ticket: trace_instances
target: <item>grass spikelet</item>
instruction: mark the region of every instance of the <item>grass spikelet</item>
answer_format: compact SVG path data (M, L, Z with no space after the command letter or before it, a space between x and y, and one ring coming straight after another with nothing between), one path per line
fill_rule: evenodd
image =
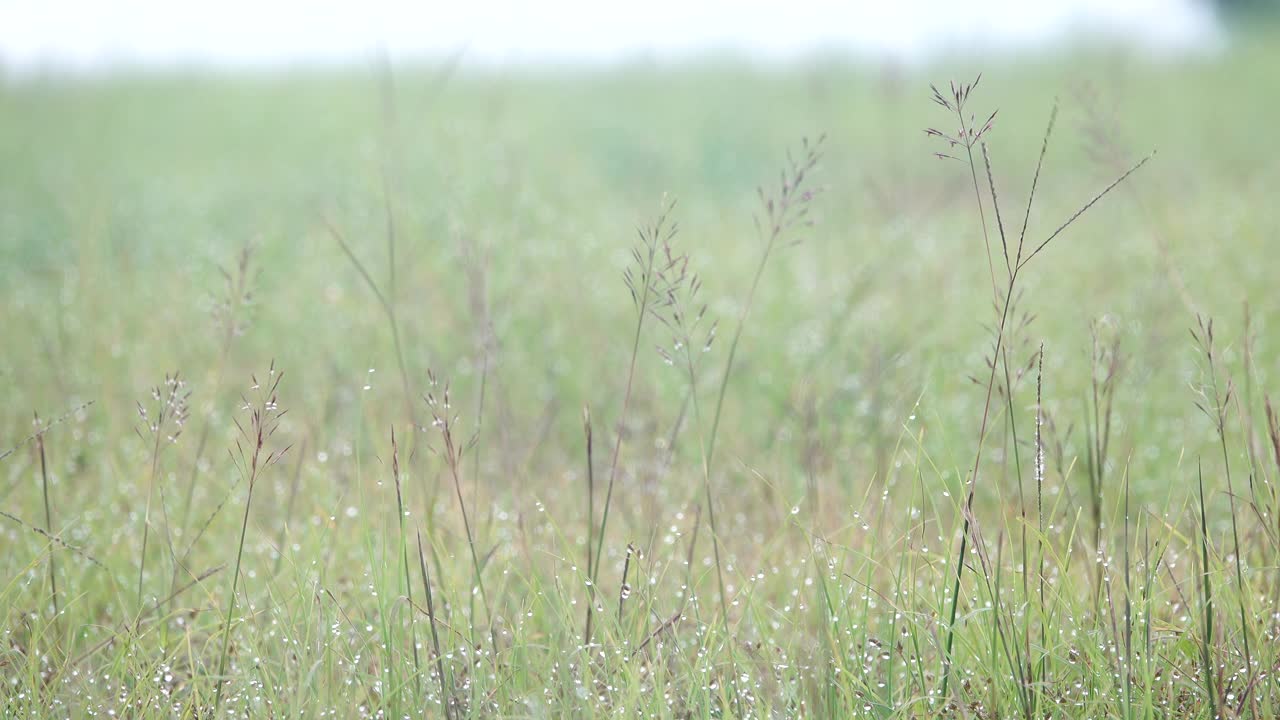
M663 265L663 248L668 246L679 228L670 217L676 203L665 201L655 221L637 230L637 241L631 252L632 261L624 272L624 281L632 300L635 312L635 322L621 406L616 426L617 432L608 473L601 521L596 539L594 563L587 569L592 598L599 579L599 572L622 448L633 390L643 328L647 319L654 316L669 303L671 288L670 273L676 269L669 264ZM589 648L591 641L590 632L585 632L583 646Z
M284 373L276 369L273 361L265 378L261 381L255 376L251 376L250 397L242 397L241 411L248 413L248 419L243 422L238 418L234 421L240 434L231 454L242 479L248 485L231 583L226 602L227 607L223 630L223 640L215 682L216 688L212 714L217 715L222 699L230 650L231 631L235 612L238 586L254 490L262 474L277 463L290 447L274 448L269 445L287 411L278 406L278 389Z
M141 403L136 404L140 420L135 430L139 437L151 445L151 456L147 495L143 519L143 534L139 560L139 570L137 586L137 602L140 611L143 605L143 589L147 560L148 539L150 534L152 501L156 491L156 484L159 479L162 451L178 441L188 417L188 402L191 392L177 373L166 376L163 384L151 390L152 402L149 408Z
M473 587L477 589L489 620L491 637L493 632L493 611L483 580L483 568L477 548L470 515L463 495L461 466L462 460L472 441L457 439L454 434L459 417L452 407L449 382L440 380L433 372L428 371L428 384L430 389L424 398L432 418L432 428L438 433L441 443L438 451L444 461L455 491L472 562L473 576ZM471 616L472 632L476 630L474 611ZM468 597L474 597L474 593L468 593ZM494 646L496 652L496 640Z

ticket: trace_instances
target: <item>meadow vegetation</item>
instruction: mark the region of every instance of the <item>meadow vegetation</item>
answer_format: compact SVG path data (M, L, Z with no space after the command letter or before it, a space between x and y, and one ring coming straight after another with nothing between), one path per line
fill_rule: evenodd
M1169 718L1276 717L1280 710L1280 349L1273 341L1280 162L1273 137L1280 45L1246 36L1226 55L1159 62L1095 48L1032 62L874 68L828 60L775 69L733 61L514 72L395 67L228 76L198 72L10 79L0 90L0 616L0 716L18 718L105 717Z

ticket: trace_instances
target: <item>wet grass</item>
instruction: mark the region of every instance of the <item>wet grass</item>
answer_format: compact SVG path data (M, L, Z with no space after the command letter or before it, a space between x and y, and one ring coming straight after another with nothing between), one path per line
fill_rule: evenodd
M1273 241L1280 170L1266 138L1278 102L1263 91L1280 63L1274 44L1255 39L1218 58L1158 63L1102 51L988 68L976 89L966 63L917 69L813 65L766 71L733 64L444 77L426 68L242 77L189 75L11 82L0 91L0 376L7 397L0 415L0 676L4 717L1213 717L1276 717L1280 619L1280 423L1275 422Z

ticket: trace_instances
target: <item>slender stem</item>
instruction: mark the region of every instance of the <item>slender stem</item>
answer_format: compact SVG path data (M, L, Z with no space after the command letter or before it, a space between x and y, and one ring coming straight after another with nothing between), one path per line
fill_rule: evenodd
M197 443L196 450L189 479L183 507L182 521L179 527L185 529L190 519L190 515L193 505L194 491L200 472L200 465L210 436L212 423L206 413ZM234 326L228 326L224 334L224 338L217 365L213 387L215 392L221 387L227 361L234 335ZM185 565L186 560L191 551L190 545L179 564ZM176 587L177 576L176 571L173 582Z
M161 438L163 433L164 416L162 415L157 419L158 429L154 431L154 443L150 475L148 483L148 491L147 500L144 512L144 531L142 541L141 553L139 559L139 570L137 588L137 603L140 609L142 605L143 587L149 535L151 505L158 468Z
M780 222L774 221L772 230L753 277L750 288L731 342L719 390L711 429L704 457L704 478L710 533L713 545L713 554L716 570L722 620L726 634L729 635L729 623L727 589L723 574L723 566L719 546L719 535L711 482L715 446L725 398L740 340L762 275L775 243L781 232ZM739 694L736 690L736 661L730 652L735 691L732 696L735 712L739 704ZM695 411L700 415L700 411L695 407Z
M45 444L43 434L39 434L36 440L39 455L45 520L45 529L51 536L54 531L53 527ZM49 574L53 609L55 621L59 615L58 592L56 577L56 561L54 552L51 548L49 556Z
M249 483L235 563L232 577L232 581L224 627L224 639L216 681L216 690L213 716L216 716L222 698L224 678L227 664L232 620L235 608L240 572L255 481L255 477L251 475ZM256 475L256 470L259 450L255 450L254 454L252 474Z
M292 477L289 494L286 500L277 546L278 550L275 564L272 575L278 575L285 556L284 550L298 489L303 463L306 456L307 441L304 437L298 452L298 457Z
M418 551L420 566L427 603L427 608L436 663L438 680L440 685L441 701L446 719L451 719L451 699L446 688L446 680L440 643L436 625L433 595L431 588L429 571L424 557L421 532L417 534Z
M1213 674L1214 670L1210 654L1210 647L1213 641L1213 605L1209 564L1207 521L1204 496L1203 474L1198 462L1198 474L1200 509L1201 579L1203 603L1204 635L1201 641L1203 672L1207 695L1211 710L1209 717L1214 718L1218 717L1217 706L1217 697L1214 684Z
M619 594L618 609L618 622L621 627L625 602L629 594L629 586L627 582L634 549L632 545L628 543L626 556L624 562L622 577L622 583Z
M1241 554L1236 515L1236 506L1225 431L1226 413L1226 403L1220 398L1213 353L1210 345L1206 349L1217 417L1217 433L1220 440L1231 515L1231 525L1234 550L1234 558L1242 642L1247 675L1253 675L1253 666L1246 610L1244 604L1247 594L1243 579ZM1250 706L1251 715L1256 716L1256 708L1251 701Z
M987 222L985 216L985 210L982 200L979 182L976 175L976 162L972 153L973 142L966 142L965 146L975 198L979 212L993 293L998 293L998 284L995 276ZM957 105L956 114L960 121L962 136L967 138L969 131L965 120L963 111ZM1007 273L1012 281L1013 270L1010 266ZM1009 261L1007 247L1004 254L1007 266Z
M326 220L327 228L344 253L360 275L377 300L387 318L390 328L408 416L414 426L418 425L413 405L408 372L394 303L394 296L390 297L381 290L368 271L356 256L342 235L334 225Z
M586 449L587 494L588 506L588 528L586 565L588 576L588 599L583 640L584 647L589 645L592 632L592 623L594 606L595 587L592 579L593 571L594 508L594 495L593 436L589 410L584 406L584 429Z
M420 678L421 672L420 662L416 636L416 626L413 620L413 597L405 522L405 511L401 486L398 447L396 443L394 429L391 433L392 453L392 469L396 492L399 533L399 540L402 552L406 595L410 610L410 636L415 674L414 675L415 691L420 692L421 688Z
M641 333L644 318L647 312L647 303L649 295L649 286L646 278L640 305L640 309L635 328L631 356L617 431L617 436L612 456L603 508L603 513L593 566L590 570L590 579L593 584L598 577L599 567L603 552L603 546L622 442L625 431L625 424L633 388L635 370L637 363Z
M719 389L708 441L707 463L710 467L714 458L717 436L728 385L739 344L746 321L751 310L758 285L779 233L775 232L771 236L756 268L745 304L739 316L738 323L731 341Z
M475 586L479 592L489 625L491 645L496 657L497 650L496 631L493 625L493 612L483 583L482 568L476 546L475 539L461 488L462 482L458 466L461 455L454 443L449 420L444 420L442 428L446 459L455 489L463 521L475 577ZM471 620L474 643L475 624L473 611ZM445 412L447 412L448 401L446 397ZM469 597L474 595L469 592Z
M727 594L718 542L718 528L715 517L715 510L711 485L713 463L717 437L724 403L739 343L765 267L773 249L776 239L781 233L776 229L771 234L755 271L745 304L739 316L738 323L731 341L720 385L704 458L704 483L706 491L709 527L713 545L713 551L720 594L721 610L727 624Z
M973 502L976 492L979 467L989 420L995 375L998 364L993 361L987 386L984 409L970 482L969 492L965 503L962 535L959 554L957 557L954 583L943 657L944 669L940 696L944 702L947 695L950 674L955 633L955 622L957 615L961 582L970 532ZM996 355L1000 353L1002 347L1010 302L1016 281L1017 273L1016 269L1010 279L996 336Z
M250 266L253 250L252 245L246 245L240 252L234 275L223 272L228 281L226 314L223 319L222 339L214 375L213 392L221 388L234 340L237 334L236 315L247 303L250 283ZM193 505L194 489L201 471L200 467L211 432L212 423L209 415L205 413L190 474L184 502L180 528L185 532ZM184 567L194 545L193 541L176 564L171 584L171 591L176 588L179 565Z
M600 528L597 538L593 563L589 568L589 581L593 587L598 580L599 569L603 554L603 546L611 505L611 500L616 479L628 412L633 391L641 334L646 316L650 314L650 307L655 295L654 283L660 238L662 234L662 226L666 218L665 213L648 233L641 231L642 242L647 251L643 259L638 249L634 254L640 265L640 275L634 278L628 274L628 283L636 304L637 316L623 400L617 426L617 435L611 460ZM591 638L587 635L584 643L589 644Z
M224 624L223 642L216 679L215 700L211 717L217 716L222 697L229 656L230 639L236 604L238 585L254 492L258 478L265 468L275 464L288 449L263 452L269 438L273 435L284 412L277 408L276 392L283 376L283 372L277 372L273 361L269 376L275 378L260 388L258 381L254 378L253 387L260 392L257 406L253 407L250 423L247 428L236 421L244 443L252 446L252 451L247 460L241 440L236 443L240 452L237 465L248 486Z

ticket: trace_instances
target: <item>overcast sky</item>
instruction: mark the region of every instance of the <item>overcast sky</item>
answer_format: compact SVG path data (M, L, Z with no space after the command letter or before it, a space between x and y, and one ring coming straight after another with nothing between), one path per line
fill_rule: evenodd
M673 58L709 50L736 50L767 57L786 57L829 48L863 56L919 59L944 49L1047 46L1066 37L1097 33L1159 51L1211 48L1221 39L1214 17L1205 0L729 0L426 0L225 0L216 3L155 0L0 0L0 61L13 70L51 64L85 68L119 63L249 65L360 60L382 47L399 57L444 57L464 48L468 62L607 61L643 53Z

